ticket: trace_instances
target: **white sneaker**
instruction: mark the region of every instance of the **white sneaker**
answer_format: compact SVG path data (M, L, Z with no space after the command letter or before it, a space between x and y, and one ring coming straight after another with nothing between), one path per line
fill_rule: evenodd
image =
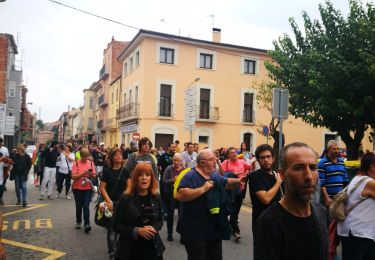
M56 198L60 198L60 194L59 192L56 196Z
M67 195L66 198L67 200L71 200L71 197Z

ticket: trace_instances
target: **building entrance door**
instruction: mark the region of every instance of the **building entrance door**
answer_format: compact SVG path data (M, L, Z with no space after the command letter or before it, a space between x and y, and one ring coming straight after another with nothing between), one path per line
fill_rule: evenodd
M155 134L155 142L154 147L157 148L161 146L166 150L169 144L173 142L173 139L174 135L172 134Z

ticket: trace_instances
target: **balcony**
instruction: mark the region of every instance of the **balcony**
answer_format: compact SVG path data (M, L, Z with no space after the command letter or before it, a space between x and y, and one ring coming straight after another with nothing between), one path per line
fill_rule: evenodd
M100 70L99 76L99 80L105 80L109 75L110 74L106 73L105 63Z
M97 122L97 129L102 130L103 130L104 124L104 120L100 120L98 121Z
M214 122L218 121L220 117L219 114L219 107L213 107L201 106L197 106L196 109L196 121L207 122Z
M116 118L110 118L106 120L106 129L109 130L113 130L117 129L118 125L117 124Z
M108 106L108 104L105 100L104 94L102 95L98 98L98 106L103 108L107 106Z
M255 122L255 112L252 107L247 107L249 108L244 108L243 113L242 119L242 123L250 124L254 124Z
M133 119L138 118L139 114L139 103L130 103L126 105L121 107L122 108L117 109L117 117L116 115L117 120L121 121L125 121Z
M163 102L165 103L159 103L158 105L158 109L157 116L162 117L169 117L169 118L173 117L172 110L173 112L173 104L172 104L168 102Z

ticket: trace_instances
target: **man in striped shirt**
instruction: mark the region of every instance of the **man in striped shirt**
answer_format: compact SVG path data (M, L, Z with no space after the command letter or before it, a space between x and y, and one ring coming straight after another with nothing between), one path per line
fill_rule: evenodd
M338 142L334 140L330 140L327 145L328 155L320 160L318 165L318 169L321 187L321 193L324 204L327 208L330 205L332 197L342 190L349 182L347 171L345 167L343 159L339 155L339 147Z

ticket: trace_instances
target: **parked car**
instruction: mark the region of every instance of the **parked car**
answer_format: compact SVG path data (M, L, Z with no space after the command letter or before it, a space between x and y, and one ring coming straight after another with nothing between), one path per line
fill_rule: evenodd
M37 149L35 145L29 145L26 147L26 151L25 151L32 159L33 152Z

